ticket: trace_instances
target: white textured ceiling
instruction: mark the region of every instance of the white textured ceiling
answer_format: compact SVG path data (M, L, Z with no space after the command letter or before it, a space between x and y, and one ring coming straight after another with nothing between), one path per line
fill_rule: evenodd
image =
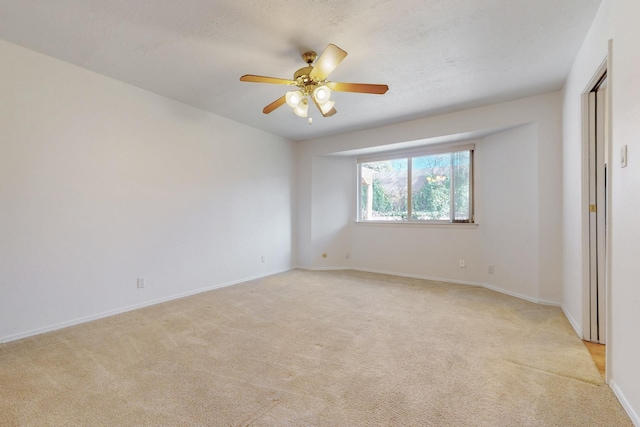
M0 38L254 127L297 141L416 118L560 89L602 0L219 0L0 0ZM239 82L239 76L249 73L289 79L304 63L299 55L309 49L319 53L331 42L350 54L328 79L334 81L389 84L390 89L385 96L334 92L338 114L325 119L311 107L312 125L294 115L286 105L265 116L261 108L283 95L288 86Z

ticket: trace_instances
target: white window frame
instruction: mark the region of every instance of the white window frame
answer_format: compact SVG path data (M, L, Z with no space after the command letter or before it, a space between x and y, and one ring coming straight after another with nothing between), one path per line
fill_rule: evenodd
M367 224L474 224L474 158L475 144L467 144L453 145L449 144L433 146L407 151L392 151L369 156L358 157L356 160L357 168L357 214L356 222ZM455 198L454 190L455 182L454 174L451 175L450 189L451 199L450 220L434 220L412 219L412 159L415 157L459 152L462 151L470 151L469 189L469 220L454 220L455 212L454 208ZM401 221L379 220L364 220L361 218L362 214L362 169L361 164L366 163L380 161L396 160L397 159L407 159L407 219Z

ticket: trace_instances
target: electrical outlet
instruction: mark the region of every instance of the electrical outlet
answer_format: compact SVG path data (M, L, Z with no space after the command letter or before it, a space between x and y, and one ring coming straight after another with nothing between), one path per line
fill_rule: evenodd
M266 262L266 259L264 255L262 256L261 257L261 262L264 263Z
M465 259L460 259L459 262L459 267L462 268L466 268L466 264Z
M144 288L145 286L145 279L144 277L140 277L138 278L137 279L137 288Z
M347 259L350 259L350 254L348 251L345 255L346 260Z
M494 265L489 265L488 267L488 271L490 274L494 274Z

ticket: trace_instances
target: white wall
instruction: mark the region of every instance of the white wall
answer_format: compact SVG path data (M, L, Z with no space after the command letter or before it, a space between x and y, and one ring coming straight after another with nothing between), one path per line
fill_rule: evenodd
M566 82L564 93L564 144L563 182L566 196L564 206L564 309L577 323L582 320L586 311L582 302L585 291L586 274L582 255L585 247L585 202L581 196L583 192L583 145L581 135L582 124L580 98L589 81L606 55L608 40L612 40L612 67L609 71L612 108L612 122L611 207L611 265L608 310L609 317L607 341L607 376L610 384L636 425L640 426L640 304L640 291L638 269L638 255L640 251L640 225L637 219L640 207L640 53L638 46L640 31L637 22L640 12L640 3L636 0L604 0L588 36ZM628 167L623 169L618 165L620 148L628 145Z
M560 93L556 92L506 103L300 143L299 152L299 198L307 201L299 206L298 264L305 268L351 268L484 285L532 300L559 304L561 300L561 242L560 237L561 217L559 207L561 203L561 126ZM476 226L432 227L427 226L355 224L356 175L354 157L344 156L345 152L371 147L393 146L403 142L462 134L468 135L494 129L490 136L476 140ZM458 267L459 258L465 258L467 265L464 270ZM488 274L488 264L495 265L495 275Z
M481 180L478 196L483 214L481 218L479 248L483 267L490 264L495 266L495 275L486 275L486 268L482 268L483 281L499 289L506 289L516 294L539 298L539 278L540 260L538 256L540 242L538 182L539 165L538 152L537 125L531 124L485 138L482 144L483 163L478 170ZM551 300L558 303L557 297ZM556 285L560 285L556 277Z
M295 153L293 143L22 48L0 41L0 300L0 342L5 341L165 299L288 269L292 265ZM146 289L136 289L136 277L146 277Z
M351 256L348 249L350 245L352 220L355 214L355 207L353 203L344 203L352 200L356 183L354 179L355 172L353 159L349 158L317 156L312 159L312 170L314 178L321 175L323 179L316 179L312 180L311 223L311 239L318 250L314 250L311 254L314 264L320 266L328 265L332 267L349 268L351 259L347 259L347 253ZM324 253L327 257L323 258Z

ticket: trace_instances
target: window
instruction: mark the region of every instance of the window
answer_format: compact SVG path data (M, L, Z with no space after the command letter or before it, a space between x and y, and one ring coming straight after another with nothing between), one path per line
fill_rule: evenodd
M435 148L410 153L385 155L368 158L358 159L359 197L358 221L362 221L456 223L473 223L473 144L439 149Z

